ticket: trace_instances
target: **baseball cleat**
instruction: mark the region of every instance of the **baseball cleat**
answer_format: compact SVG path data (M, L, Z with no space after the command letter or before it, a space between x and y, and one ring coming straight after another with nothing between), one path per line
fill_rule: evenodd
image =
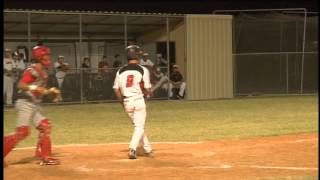
M48 165L59 165L60 163L61 162L57 159L53 158L49 157L51 158L47 158L41 161L40 164L41 166Z
M137 159L136 151L132 149L129 149L129 154L128 155L129 159Z

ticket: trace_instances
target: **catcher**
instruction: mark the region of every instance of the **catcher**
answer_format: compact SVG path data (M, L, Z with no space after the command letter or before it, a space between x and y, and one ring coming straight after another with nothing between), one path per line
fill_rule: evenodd
M23 73L22 77L19 82L18 85L19 90L18 95L18 99L15 105L17 112L17 117L16 132L4 137L4 148L3 146L4 157L21 141L27 137L30 133L30 129L29 124L32 119L33 124L39 132L38 140L35 153L36 157L41 158L40 165L57 165L61 163L58 159L51 157L52 150L50 137L51 129L50 121L43 115L40 104L42 100L42 97L46 95L51 97L55 101L59 101L60 97L60 92L58 89L54 88L47 89L46 87L48 75L47 70L51 65L50 52L49 48L42 46L35 46L32 50L32 57L35 63L29 66Z

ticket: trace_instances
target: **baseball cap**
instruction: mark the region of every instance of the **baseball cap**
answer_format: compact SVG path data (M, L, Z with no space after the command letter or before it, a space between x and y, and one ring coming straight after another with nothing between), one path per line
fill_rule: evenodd
M14 51L12 54L12 56L18 56L19 55L17 51Z
M59 54L58 58L64 58L64 56L60 55Z

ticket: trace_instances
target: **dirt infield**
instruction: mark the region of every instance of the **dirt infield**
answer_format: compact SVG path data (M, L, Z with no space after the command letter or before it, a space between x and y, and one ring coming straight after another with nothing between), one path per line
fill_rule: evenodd
M6 159L8 165L4 170L4 179L9 180L25 179L30 180L47 179L45 180L78 179L94 180L101 179L137 179L141 180L146 179L211 179L219 180L222 179L265 179L279 177L318 176L318 133L300 134L236 140L225 140L190 143L157 143L153 144L155 152L155 158L151 158L140 156L138 160L127 160L127 144L114 144L79 146L60 146L54 148L55 156L61 158L62 164L58 166L38 166L38 160L32 157L34 149L18 149L13 151Z

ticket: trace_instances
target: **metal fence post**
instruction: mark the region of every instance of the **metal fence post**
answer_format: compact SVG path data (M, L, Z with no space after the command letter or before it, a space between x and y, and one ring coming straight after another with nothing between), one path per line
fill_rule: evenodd
M79 39L80 55L80 61L81 63L82 52L83 51L81 51L83 47L82 46L82 14L79 14ZM80 69L80 103L83 103L83 79L82 70L81 65L79 69Z
M300 92L302 95L303 91L303 81L304 75L303 77L304 73L304 67L305 51L305 47L306 31L306 25L307 15L307 11L305 8L304 13L304 27L302 47L302 53L301 68L301 77Z
M169 19L167 15L166 20L166 32L167 38L166 42L167 54L167 63L168 61L167 68L167 72L169 80L168 81L168 91L167 96L168 94L168 99L170 99L170 87L169 89L170 85L170 34Z
M289 69L288 65L289 67L288 60L288 53L286 53L286 93L289 94L289 76L288 78L289 74Z

